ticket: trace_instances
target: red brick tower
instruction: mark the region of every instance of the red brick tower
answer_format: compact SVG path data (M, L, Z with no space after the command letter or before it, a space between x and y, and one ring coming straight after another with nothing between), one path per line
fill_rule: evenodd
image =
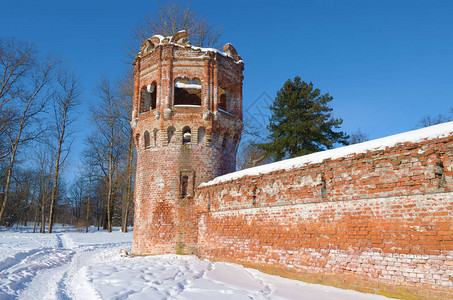
M181 31L171 37L154 36L144 42L134 62L134 94L132 120L131 125L133 129L137 154L137 170L135 186L135 212L133 250L134 254L153 254L172 253L191 254L197 252L197 210L194 198L195 188L201 183L235 170L237 146L240 140L242 127L242 85L244 64L231 44L225 45L222 52L215 49L194 47L186 40L186 31Z

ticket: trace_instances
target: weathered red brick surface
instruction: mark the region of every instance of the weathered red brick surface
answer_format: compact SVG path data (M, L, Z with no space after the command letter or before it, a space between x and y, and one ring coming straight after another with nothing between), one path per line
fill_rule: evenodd
M242 78L243 64L232 46L226 46L231 56L192 47L183 40L184 36L177 36L161 40L155 36L145 42L134 63L134 96L132 122L137 152L137 173L135 185L135 214L133 248L134 254L181 253L196 253L198 236L197 221L197 211L194 199L195 186L221 175L235 170L236 154L242 128ZM194 98L183 98L183 104L176 104L175 96L178 79L189 85L193 83L201 85L200 89L187 89L191 93L197 95L200 103L192 102ZM219 102L223 94L229 93L223 100L223 109L219 108ZM183 134L190 130L190 141L184 141Z
M323 162L288 171L278 171L257 176L247 176L234 180L198 188L196 197L199 210L198 252L201 257L218 260L227 260L270 267L287 268L295 272L325 275L353 275L357 277L390 284L423 287L453 291L453 135L445 138L417 143L407 143L391 148Z

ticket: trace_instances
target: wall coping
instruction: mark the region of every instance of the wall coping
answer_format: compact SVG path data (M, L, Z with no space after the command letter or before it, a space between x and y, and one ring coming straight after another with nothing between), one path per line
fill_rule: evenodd
M262 174L270 173L275 171L296 169L307 165L321 163L326 160L341 158L372 151L384 150L405 143L415 143L453 136L453 122L448 122L420 129L389 136L357 144L346 146L340 148L323 151L285 160L250 168L220 176L208 182L200 184L200 187L212 185L241 178L245 176L256 176Z

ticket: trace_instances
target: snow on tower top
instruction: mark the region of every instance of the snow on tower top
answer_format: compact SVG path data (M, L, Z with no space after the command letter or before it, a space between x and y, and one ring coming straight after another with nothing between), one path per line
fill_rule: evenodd
M232 44L228 43L223 47L223 51L213 48L208 48L193 46L188 39L186 30L182 30L171 36L154 35L143 42L142 46L140 48L141 51L137 54L137 57L141 57L144 53L151 52L159 46L166 45L174 45L179 47L190 48L198 51L207 53L210 52L217 53L225 57L231 58L237 63L243 63L243 61Z

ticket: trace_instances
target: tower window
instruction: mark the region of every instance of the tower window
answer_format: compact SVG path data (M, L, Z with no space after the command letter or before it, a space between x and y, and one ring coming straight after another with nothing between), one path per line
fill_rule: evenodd
M186 78L180 78L175 80L174 97L174 105L192 105L201 106L201 92L202 88L201 81L196 78L191 80Z
M221 87L219 87L218 92L218 108L221 110L228 112L232 109L230 109L231 103L232 93L228 90Z
M188 176L185 175L181 177L181 197L184 197L182 198L189 196L188 193L188 185L189 181Z
M142 88L140 94L140 113L143 113L149 111L151 99L150 94L147 90L147 88L146 86Z
M157 101L157 84L154 80L152 84L147 86L147 90L150 94L150 104L151 110L152 110L156 109Z
M153 83L147 86L142 87L140 94L140 113L148 112L151 108L151 110L156 109L157 93L157 85L156 81L153 81Z
M150 135L148 131L145 131L144 134L144 146L145 148L149 148L150 146Z
M183 144L190 144L191 142L191 131L189 127L184 127L182 134L183 132Z

